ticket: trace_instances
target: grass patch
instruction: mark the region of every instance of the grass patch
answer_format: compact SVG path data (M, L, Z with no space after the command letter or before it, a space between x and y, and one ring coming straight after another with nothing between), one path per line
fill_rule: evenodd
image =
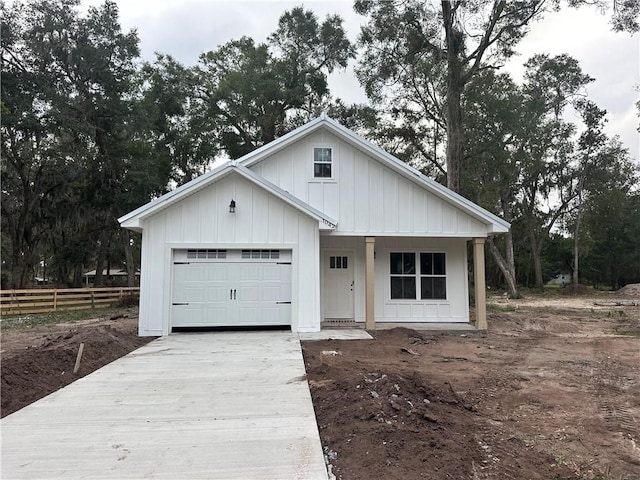
M25 328L30 328L44 325L62 323L71 323L99 317L108 316L114 313L117 309L113 308L98 308L94 309L64 311L63 310L38 314L32 314L9 316L4 316L0 324L1 330Z

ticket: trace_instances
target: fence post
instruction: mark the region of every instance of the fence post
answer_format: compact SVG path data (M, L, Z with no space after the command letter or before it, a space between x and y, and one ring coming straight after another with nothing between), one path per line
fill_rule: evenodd
M94 292L92 289L91 294L91 308L94 309L95 309L95 301Z
M18 314L22 314L22 311L20 303L17 297L16 296L15 289L13 289L12 288L11 293L12 302L15 302L17 307L18 313Z
M57 289L54 289L53 296L53 311L57 311Z

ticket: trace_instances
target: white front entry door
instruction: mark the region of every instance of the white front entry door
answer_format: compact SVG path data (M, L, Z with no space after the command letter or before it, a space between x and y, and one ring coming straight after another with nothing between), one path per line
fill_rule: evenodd
M326 251L324 256L323 265L323 314L325 319L354 319L354 282L353 251Z
M289 252L278 252L278 258L268 258L273 251L224 251L224 258L188 259L184 261L175 261L173 267L172 327L264 326L271 325L291 325L291 265ZM259 259L262 252L267 252L267 258ZM257 259L254 252L258 253Z

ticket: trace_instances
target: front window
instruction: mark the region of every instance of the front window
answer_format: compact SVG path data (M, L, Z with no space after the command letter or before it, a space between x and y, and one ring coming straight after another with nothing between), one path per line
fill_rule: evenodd
M445 253L420 253L420 270L421 292L421 299L446 299L446 282Z
M391 299L416 299L416 276L415 253L391 253L390 260L391 286Z
M314 178L332 178L332 149L328 147L315 147L314 150Z
M446 260L445 253L422 252L418 253L410 252L390 252L390 293L391 299L417 299L418 291L422 300L446 299ZM415 262L418 257L420 262Z

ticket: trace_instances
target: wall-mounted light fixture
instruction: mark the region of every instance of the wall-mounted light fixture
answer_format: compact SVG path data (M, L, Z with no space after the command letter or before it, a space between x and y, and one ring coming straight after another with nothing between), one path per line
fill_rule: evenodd
M231 213L235 213L236 205L236 204L235 200L232 199L229 205L229 212Z

